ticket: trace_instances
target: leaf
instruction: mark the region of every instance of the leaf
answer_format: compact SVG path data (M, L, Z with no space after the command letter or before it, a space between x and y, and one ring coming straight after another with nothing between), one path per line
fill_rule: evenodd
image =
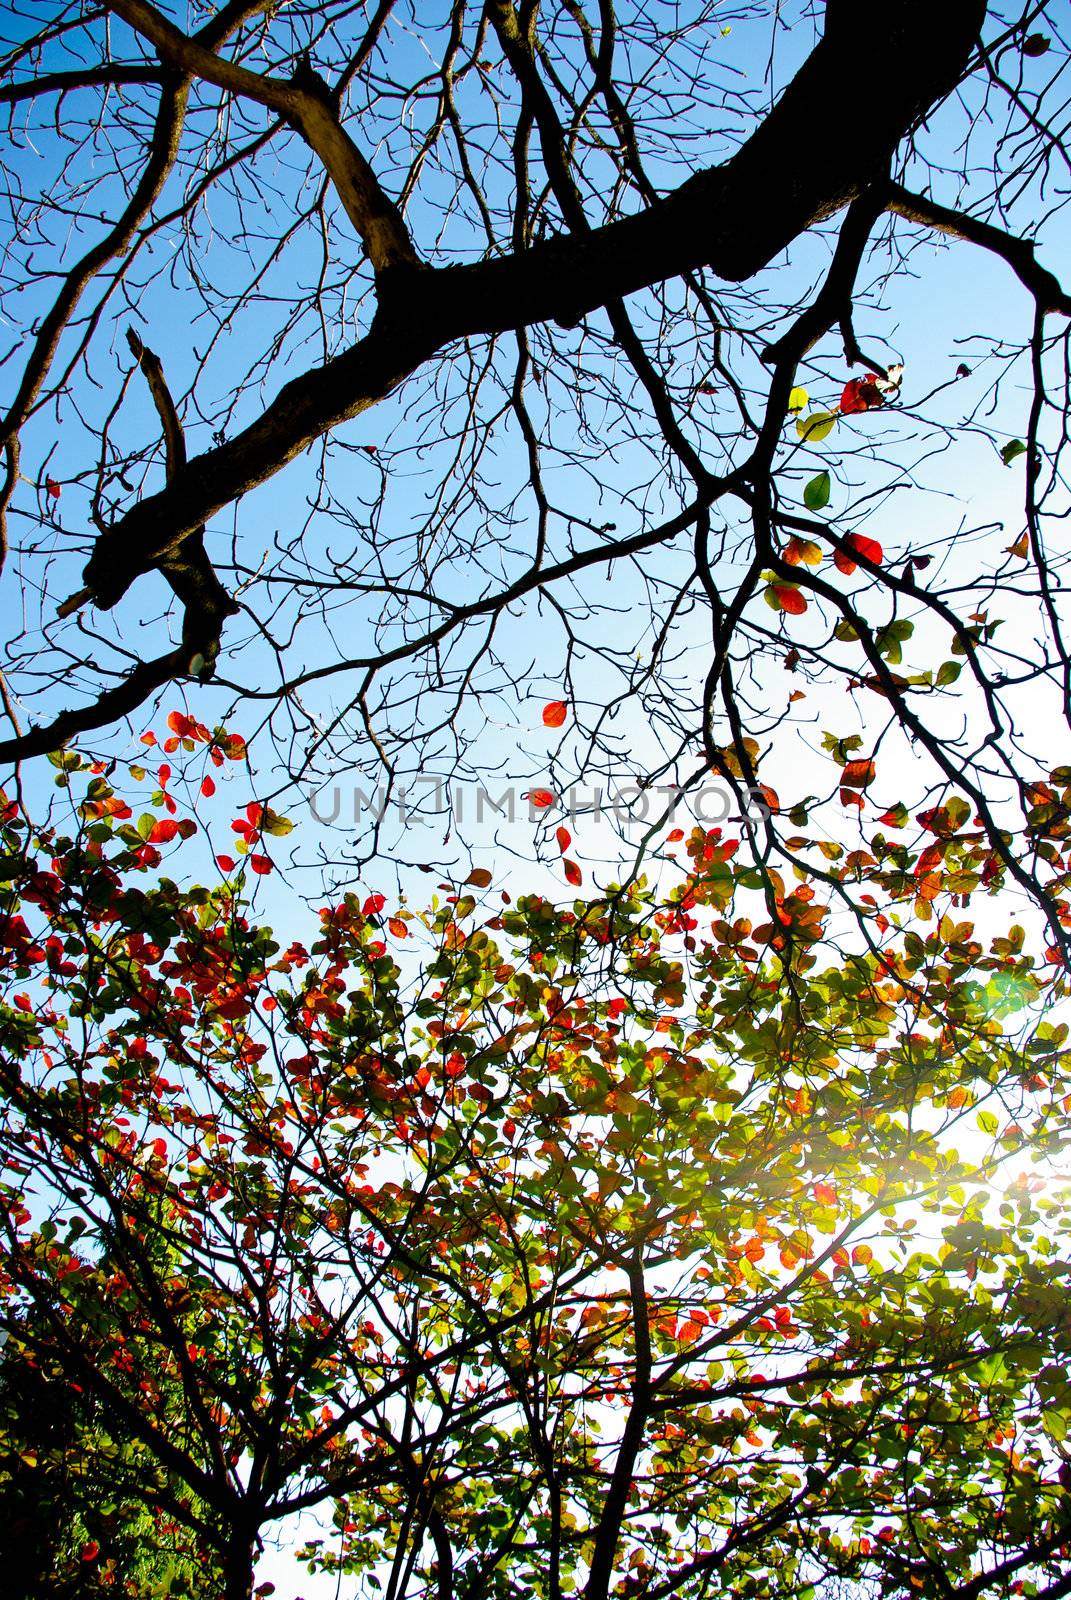
M252 853L249 858L250 867L255 874L262 876L270 874L273 869L273 864L267 856L259 853Z
M1025 559L1028 555L1029 551L1029 545L1028 534L1025 529L1011 546L1005 548L1005 552L1021 559Z
M172 842L179 833L179 823L170 817L156 821L148 835L147 842L153 845Z
M811 567L818 566L821 562L823 553L821 547L812 541L804 540L793 536L786 547L784 557L786 564L791 565L797 565L801 563Z
M793 615L802 615L807 609L807 599L796 586L784 584L769 584L765 592L765 598L773 609Z
M556 829L555 838L559 848L560 852L564 854L572 842L570 833L565 827L561 826Z
M545 726L552 728L562 727L567 718L567 705L562 701L551 701L545 705L542 714L542 719Z
M1025 37L1022 47L1023 55L1032 58L1038 58L1048 52L1051 44L1051 39L1038 31Z
M482 889L489 887L492 881L492 873L488 868L478 867L472 870L464 882L466 886L472 886Z
M801 413L807 406L809 399L808 391L800 386L794 386L790 392L787 409L790 414Z
M883 548L877 541L862 535L854 533L848 536L847 542L852 549L865 559L879 566L883 560Z
M207 798L211 798L216 793L216 786L214 780L209 776L205 776L200 786L200 791L201 795Z
M582 872L578 865L571 859L565 858L563 862L565 876L567 881L572 885L578 887L582 884L583 878Z
M871 1247L865 1244L859 1244L854 1247L851 1253L851 1260L854 1265L867 1265L873 1260L873 1253Z
M820 442L828 436L837 422L837 414L826 411L815 411L805 418L798 418L796 424L797 432L801 440L808 443Z
M258 820L260 829L264 832L277 837L283 837L293 831L294 824L292 820L277 814L269 808L265 807L261 810Z
M847 415L864 412L883 404L883 390L898 387L888 379L876 373L870 372L865 375L849 380L843 389L840 404L841 413Z
M827 1183L819 1182L815 1184L814 1192L816 1200L822 1205L828 1207L835 1206L837 1202L837 1196L836 1189Z
M855 759L848 762L842 770L840 778L841 785L846 788L862 789L868 787L874 780L876 773L874 760Z
M1018 439L1013 439L1004 445L1000 452L1001 458L1005 466L1010 466L1013 461L1021 455L1026 453L1027 448L1024 442Z
M551 791L544 789L534 789L528 793L528 798L532 807L539 809L547 809L555 804L555 796Z
M956 682L963 669L962 663L949 660L941 664L937 672L935 683L939 687L944 687Z
M62 490L60 484L50 476L47 476L45 485L47 494L50 499L57 500L60 498Z
M809 481L805 487L803 495L804 504L809 510L818 511L824 508L829 502L831 489L831 479L828 471L822 471Z

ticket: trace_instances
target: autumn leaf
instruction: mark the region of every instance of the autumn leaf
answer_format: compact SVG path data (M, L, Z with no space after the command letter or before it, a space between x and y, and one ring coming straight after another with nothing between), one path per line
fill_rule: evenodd
M565 852L571 844L571 836L569 832L565 827L561 826L556 829L555 837L561 854Z
M877 374L870 373L862 377L854 378L848 381L842 392L840 403L841 414L848 415L864 412L882 403L882 395L876 383Z
M766 591L767 602L776 610L793 615L802 615L807 609L807 600L799 589L792 585L770 584Z
M571 859L565 858L563 863L566 880L572 885L578 887L582 884L583 878L582 872L578 865Z
M491 870L481 867L473 869L465 881L465 885L485 889L491 884L492 880Z
M273 869L273 864L269 858L259 853L252 853L249 858L250 867L255 874L262 876L270 874Z
M555 796L551 791L544 789L536 789L529 792L527 797L531 806L537 809L547 809L555 804Z
M60 484L50 476L47 476L45 485L47 496L53 500L59 500L62 490Z
M172 842L179 833L179 823L171 818L157 820L148 836L148 843L153 845Z
M842 770L839 781L843 787L861 789L868 787L873 782L875 775L875 764L873 760L855 759L847 762Z
M797 419L796 426L797 432L801 440L807 443L817 443L826 438L836 424L837 418L836 413L825 411L815 411L805 418L801 417Z
M823 553L821 547L812 541L804 540L794 536L789 542L784 553L785 563L791 566L801 564L813 567L820 564Z
M545 726L552 728L557 728L563 725L567 716L567 705L562 701L552 701L543 706L542 719Z

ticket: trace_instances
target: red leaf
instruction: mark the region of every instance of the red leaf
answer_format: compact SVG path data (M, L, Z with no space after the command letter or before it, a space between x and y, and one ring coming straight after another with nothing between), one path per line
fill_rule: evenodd
M865 559L876 565L881 565L883 558L883 550L881 545L876 541L862 535L853 533L849 537L847 542L855 552Z
M567 705L561 701L553 701L544 706L542 719L545 726L553 728L561 727L565 722L567 715Z
M273 869L273 865L269 858L262 854L254 853L250 855L249 861L253 872L258 875L268 875Z
M201 783L200 791L203 796L208 797L213 796L216 791L216 786L211 776L206 776Z
M180 737L193 737L197 726L195 721L183 713L174 710L167 716L167 724L170 730Z
M81 1560L88 1562L96 1560L99 1554L99 1545L97 1541L89 1541L82 1547Z
M555 804L555 796L551 791L544 789L536 789L529 792L528 797L531 805L538 809L547 809Z
M362 912L365 917L377 915L385 906L385 896L377 892L368 896L363 904Z
M572 886L580 886L582 882L582 874L581 870L577 864L569 858L565 858L564 863L564 870L566 879Z
M844 552L839 549L834 553L834 563L838 570L849 577L856 569L856 563Z
M154 845L171 842L177 835L179 831L179 825L174 819L164 818L155 823L148 837L147 842Z
M46 490L48 497L54 500L59 500L62 491L60 484L55 481L50 475L46 479Z
M684 834L683 830L679 828L674 828L667 836L667 843L674 843L679 842L684 839Z
M800 590L789 586L775 585L775 594L781 611L793 615L803 614L807 608L807 600Z
M862 377L851 379L845 386L841 396L840 407L841 414L852 414L862 412L882 404L882 393L875 380L880 376L871 372Z
M558 827L556 831L555 836L560 852L564 854L571 843L571 836L568 830L563 827Z

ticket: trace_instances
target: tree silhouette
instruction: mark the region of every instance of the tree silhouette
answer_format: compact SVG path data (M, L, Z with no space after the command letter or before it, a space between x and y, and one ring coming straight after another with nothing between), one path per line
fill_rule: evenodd
M9 591L23 606L7 648L5 760L42 753L139 711L168 680L188 679L191 703L254 705L292 778L311 785L345 767L394 785L434 764L458 775L495 766L481 730L545 678L573 709L569 746L550 759L553 786L610 775L627 758L622 706L651 733L637 759L642 782L693 785L712 770L738 794L761 785L772 810L755 843L761 861L794 860L869 805L933 812L954 792L972 809L1003 873L1041 905L1062 948L1063 861L1044 829L1060 811L1049 734L1067 721L1070 677L1061 614L1068 293L1034 254L1037 228L1059 241L1067 162L1060 118L1067 49L1055 7L909 0L891 7L735 5L483 4L225 3L188 32L147 0L35 11L6 53L1 94L13 141L4 301L20 346L5 361ZM915 281L942 283L947 350L911 344ZM143 648L133 629L159 612L167 649ZM990 263L1001 286L982 303L967 292ZM951 239L957 297L932 241ZM851 728L829 726L849 696Z

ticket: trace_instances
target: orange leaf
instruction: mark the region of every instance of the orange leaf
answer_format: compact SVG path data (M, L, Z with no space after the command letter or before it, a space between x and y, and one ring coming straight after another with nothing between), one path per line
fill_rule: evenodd
M529 792L528 796L531 806L540 809L545 809L555 805L555 796L551 791L544 789L536 789Z
M159 820L155 823L148 837L148 842L153 845L171 842L177 835L179 831L179 825L174 819L167 818Z
M807 608L807 601L805 596L796 588L784 585L775 585L774 591L781 611L793 615L803 614Z
M851 1256L851 1260L853 1264L860 1265L867 1265L873 1258L873 1253L870 1247L865 1244L859 1244L852 1249Z
M842 787L860 789L868 787L875 777L875 763L868 759L857 759L848 761L842 771L840 779Z
M545 705L542 714L542 719L545 726L553 728L561 727L565 722L567 715L567 705L561 701L553 701Z
M815 1186L814 1191L816 1200L823 1206L832 1206L836 1204L837 1200L836 1190L833 1186L819 1181Z
M393 936L400 939L408 937L408 929L406 923L399 918L390 918L388 921L388 928Z
M568 830L564 827L557 827L555 835L556 841L560 850L564 854L571 843L571 836Z
M569 858L565 858L563 863L566 880L573 886L580 886L582 882L582 874L581 870L577 864Z

